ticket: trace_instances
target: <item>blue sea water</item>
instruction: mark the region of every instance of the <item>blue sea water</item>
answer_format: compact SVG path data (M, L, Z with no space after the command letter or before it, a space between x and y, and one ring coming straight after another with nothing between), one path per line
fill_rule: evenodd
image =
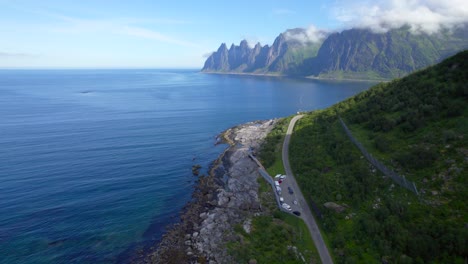
M209 165L224 149L224 145L214 146L216 134L232 126L249 121L287 116L299 111L324 108L370 87L373 83L361 82L337 82L283 78L201 74L194 70L0 70L0 263L114 263L124 258L125 252L131 252L136 248L153 243L161 238L165 226L175 221L181 209L190 198L196 178L191 173L191 165L201 164L206 172Z

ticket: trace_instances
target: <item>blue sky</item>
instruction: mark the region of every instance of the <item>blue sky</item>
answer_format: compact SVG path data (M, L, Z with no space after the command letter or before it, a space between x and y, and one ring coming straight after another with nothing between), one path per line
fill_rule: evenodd
M0 68L201 68L207 54L217 49L222 42L237 44L243 39L264 44L271 44L277 35L289 28L314 26L321 29L335 30L349 26L360 19L355 15L361 13L369 14L368 10L362 9L363 3L375 8L370 11L377 11L374 17L381 17L381 12L401 7L401 0L391 0L395 5L382 4L373 6L374 1L366 0L352 2L339 0L329 1L324 0L312 1L283 0L253 1L220 1L134 0L130 1L90 0L0 0ZM411 0L420 5L435 1ZM410 11L414 6L405 8ZM467 6L460 1L463 8Z

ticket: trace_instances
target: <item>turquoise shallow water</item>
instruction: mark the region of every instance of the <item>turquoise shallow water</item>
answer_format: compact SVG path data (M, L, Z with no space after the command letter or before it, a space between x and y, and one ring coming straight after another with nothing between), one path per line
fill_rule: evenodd
M193 70L0 70L0 263L113 263L123 259L131 251L160 239L165 226L177 220L178 212L189 199L196 178L191 175L191 165L198 163L206 170L211 162L221 153L225 146L214 146L216 134L232 126L254 120L287 116L299 111L323 108L368 88L372 83L333 82L280 78L214 75L201 74Z

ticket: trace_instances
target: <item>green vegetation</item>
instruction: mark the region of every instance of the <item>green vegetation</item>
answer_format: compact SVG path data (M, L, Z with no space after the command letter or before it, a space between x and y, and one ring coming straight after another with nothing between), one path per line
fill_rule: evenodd
M235 258L238 263L247 263L251 260L255 260L259 263L304 263L318 263L320 259L306 225L301 219L289 214L280 211L277 207L276 201L271 186L262 178L258 177L259 189L259 196L263 210L263 214L253 218L250 233L246 232L241 225L235 227L236 234L243 238L238 242L228 244L228 248L231 255ZM284 137L290 118L279 120L271 132L262 146L260 156L262 163L267 169L270 175L274 175L278 173L284 173L284 170L281 159L281 149Z
M384 77L379 74L378 72L370 70L358 72L349 71L337 70L335 71L325 72L317 74L317 78L322 79L328 79L345 80L349 79L354 80L377 80L375 81L384 80L388 80L388 77ZM397 75L397 76L406 74L402 72L401 74ZM314 75L309 77L314 78Z
M380 33L373 32L372 30L355 28L329 34L323 41L304 43L285 37L287 35L301 35L306 34L304 29L293 29L279 35L271 46L257 46L253 49L249 48L245 41L241 42L240 46L234 46L228 50L225 43L206 60L203 71L212 72L252 73L310 77L317 78L387 80L404 76L414 71L434 64L460 51L468 48L468 27L466 25L450 30L442 30L435 34L415 33L407 26Z
M282 154L281 152L284 139L288 126L289 122L292 118L285 118L278 121L278 122L270 133L269 133L261 147L260 152L259 158L262 164L266 169L268 173L272 176L285 173L282 161Z
M248 263L249 260L254 259L259 263L304 263L302 257L308 263L315 262L319 259L312 240L305 224L301 219L279 211L275 211L273 215L266 215L255 217L252 222L252 229L249 235L240 225L235 228L238 235L242 235L243 239L242 242L232 243L228 245L231 254L235 256L239 263Z
M308 43L304 45L300 43L298 46L294 45L289 46L284 55L280 58L272 66L272 68L279 68L288 75L295 76L302 76L306 75L309 70L310 65L308 65L313 58L315 58L322 43L321 41L316 43Z
M259 194L264 212L262 215L253 218L250 233L245 232L241 225L235 227L236 234L242 237L241 242L237 242L228 244L228 248L231 255L235 258L238 263L248 263L248 261L254 259L259 263L304 263L302 257L308 263L318 263L319 259L318 253L315 248L312 239L309 234L307 227L301 219L278 210L271 187L263 178L258 178L259 186Z
M324 110L309 113L297 123L290 145L290 161L303 193L310 204L316 204L324 217L318 221L330 241L330 249L338 263L464 263L468 257L468 231L466 227L468 216L467 164L468 156L468 50L437 65L399 80L377 85L365 92ZM415 182L420 194L416 195L401 187L372 167L348 138L338 120L340 114L355 136L371 154L396 172ZM344 213L323 207L325 202L334 202L344 207ZM276 155L266 154L266 161L274 165L268 158Z
M436 63L446 57L466 48L466 29L460 29L455 32L442 31L438 34L415 34L407 27L397 28L384 33L376 33L363 29L352 29L331 35L322 45L315 61L316 67L310 74L323 78L344 79L390 79L404 76L413 71Z

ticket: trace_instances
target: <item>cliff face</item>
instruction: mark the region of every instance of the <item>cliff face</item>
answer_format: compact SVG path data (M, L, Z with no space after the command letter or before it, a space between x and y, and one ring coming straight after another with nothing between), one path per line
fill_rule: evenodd
M437 63L446 57L452 55L458 51L468 48L468 42L464 43L460 41L460 34L439 33L430 35L422 33L414 34L407 29L402 28L390 31L380 34L363 29L354 29L332 34L323 43L314 62L313 68L310 73L313 75L330 77L342 75L344 77L360 76L364 77L391 78L400 77L421 68Z
M468 48L468 27L456 29L452 32L448 31L430 35L423 33L414 34L407 28L394 29L384 33L375 33L366 29L354 29L346 30L340 33L327 34L322 32L323 41L303 41L288 36L306 36L305 29L293 29L279 35L275 40L272 46L257 44L254 48L250 48L245 40L241 42L239 46L234 45L228 50L224 44L206 60L202 72L262 73L337 78L388 79L403 76L418 69L434 64L457 52Z
M230 70L228 58L228 50L225 43L222 43L221 45L216 52L215 52L206 60L205 65L203 69L209 69L213 71L228 71Z
M275 40L272 46L267 45L263 46L258 42L253 48L250 48L245 40L241 41L239 46L232 44L228 50L224 42L206 61L202 71L205 72L222 72L245 73L266 73L289 74L293 74L297 71L297 67L301 64L304 59L314 57L317 53L320 43L314 43L310 42L302 43L296 40L289 39L282 32ZM303 29L294 29L297 31Z

